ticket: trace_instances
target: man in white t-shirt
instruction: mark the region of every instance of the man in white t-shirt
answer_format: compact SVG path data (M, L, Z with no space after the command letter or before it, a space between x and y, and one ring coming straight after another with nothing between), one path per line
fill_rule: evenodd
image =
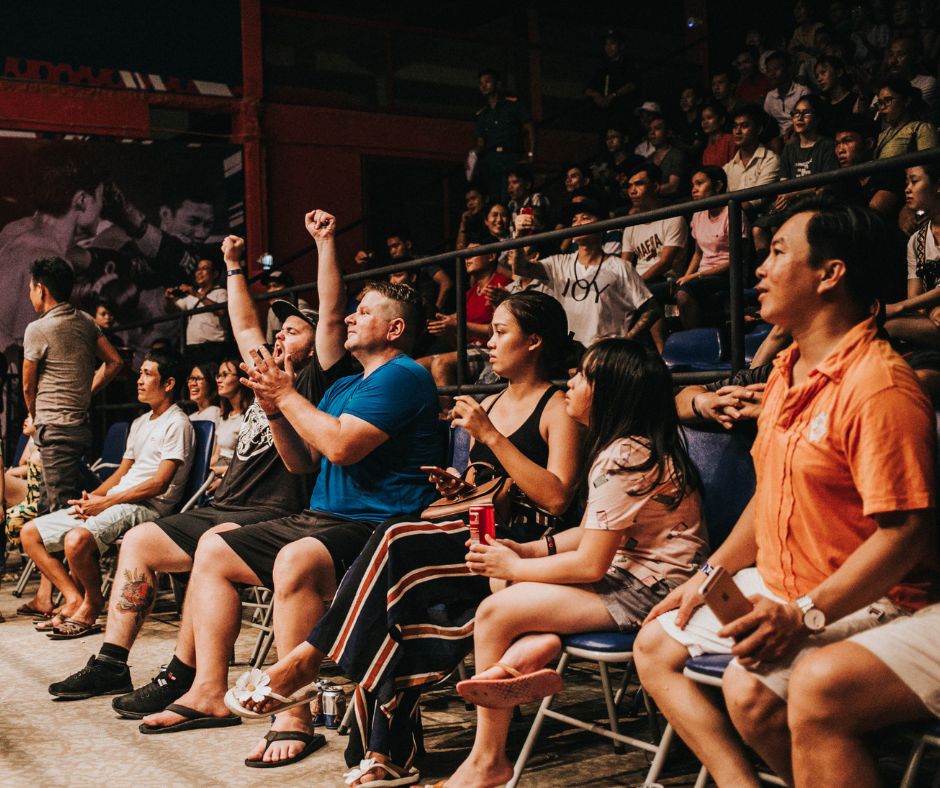
M587 347L600 337L615 336L639 338L659 316L659 310L649 291L636 271L616 256L605 254L602 247L603 235L598 232L575 237L578 247L576 252L555 255L536 261L527 260L521 250L515 250L511 257L514 276L547 282L551 293L564 307L574 339ZM594 200L585 200L575 207L572 226L589 224L606 218ZM532 216L520 215L517 219L517 232L528 230Z
M668 300L670 285L667 279L670 275L681 276L689 240L688 222L682 217L673 217L624 228L621 257L629 266L634 267L661 307ZM661 207L659 196L661 173L658 167L650 162L639 166L629 178L627 191L632 203L632 213L643 213ZM665 336L665 322L658 319L652 328L652 336L661 352Z
M39 569L65 595L61 613L52 622L51 638L68 639L92 634L100 629L95 622L103 607L99 561L109 546L133 525L171 513L182 497L191 465L195 431L186 415L173 401L174 390L180 377L180 361L174 354L151 352L142 364L137 384L139 401L152 409L132 422L122 463L111 476L91 492L83 491L80 498L69 501L71 508L61 509L36 519L23 528L21 539L23 547ZM64 551L70 570L50 553Z
M194 273L195 287L188 284L182 284L175 288L168 288L165 295L167 312L186 311L225 303L227 299L227 290L217 284L217 270L212 260L204 259L198 262ZM225 309L216 311L199 313L188 318L186 332L187 361L193 363L201 361L216 359L223 353L226 334L224 322Z

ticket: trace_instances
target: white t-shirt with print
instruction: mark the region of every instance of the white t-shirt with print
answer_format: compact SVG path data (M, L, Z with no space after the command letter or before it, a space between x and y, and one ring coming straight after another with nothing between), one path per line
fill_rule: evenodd
M598 266L585 267L578 260L578 252L562 255L553 255L540 261L547 275L552 294L564 307L568 320L569 331L573 332L574 339L587 347L599 336L625 336L638 309L652 297L642 280L633 268L617 256L605 256Z
M679 247L686 250L689 238L688 225L683 217L672 217L648 223L624 228L622 244L622 252L634 254L636 261L636 271L642 276L647 270L660 261L661 252L664 247Z
M145 502L162 515L170 513L182 497L192 463L194 444L194 431L188 416L176 405L172 405L156 419L151 411L137 418L131 425L123 458L134 460L129 472L108 492L108 496L132 488L152 478L163 460L181 460L166 492Z

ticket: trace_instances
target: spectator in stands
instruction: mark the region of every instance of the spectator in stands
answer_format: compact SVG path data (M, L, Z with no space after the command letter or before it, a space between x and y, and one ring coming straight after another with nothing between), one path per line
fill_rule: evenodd
M828 188L847 199L853 199L880 213L889 221L889 225L895 224L901 204L904 185L903 176L895 172L889 172L862 176L855 184L834 184ZM849 115L837 118L833 125L834 133L835 153L840 167L852 166L872 160L875 141L875 134L872 124L862 116Z
M920 91L921 99L926 105L931 117L935 117L940 99L938 92L938 85L936 77L922 72L919 61L920 43L916 37L908 35L903 35L894 39L886 53L885 62L887 76L908 81L915 88Z
M870 629L810 654L797 665L791 678L788 717L792 743L795 785L801 788L818 785L878 786L882 778L872 755L868 733L891 725L940 717L940 704L936 690L940 680L940 603L923 608L911 616L899 618L883 626Z
M799 68L813 56L816 32L823 24L813 19L811 4L805 0L797 0L793 6L793 15L796 25L787 47L795 65ZM767 63L768 75L772 84L773 80L770 74L769 62Z
M452 300L450 294L453 288L453 279L441 266L432 266L418 270L418 290L438 309L446 309ZM411 238L402 228L386 236L386 244L389 257L391 262L406 262L416 259Z
M537 191L533 191L534 183L534 177L530 169L523 165L517 165L509 170L507 177L507 191L510 199L507 205L510 217L510 226L513 226L515 217L525 208L529 208L539 215L540 220L544 225L549 218L548 213L550 209L549 202L545 195Z
M118 353L87 314L77 310L68 303L74 280L72 268L63 258L45 258L34 261L30 270L29 299L38 318L27 326L24 338L24 357L22 371L24 401L37 429L36 442L40 448L47 501L51 512L65 508L70 500L79 498L83 490L98 485L83 460L91 448L91 430L88 410L91 396L106 385L121 370L122 362ZM94 364L96 358L104 362L96 371Z
M514 276L544 281L564 308L573 338L587 347L599 337L610 336L643 337L660 313L647 287L632 266L624 266L620 258L603 253L603 234L589 233L574 238L578 245L577 250L569 254L552 255L536 262L526 259L522 250L515 250L511 257ZM572 227L593 223L605 217L596 202L586 200L579 203L572 218ZM532 219L520 214L517 220L517 230L526 231L532 227Z
M734 94L737 107L745 105L762 104L767 93L770 89L770 83L758 67L759 53L755 47L745 46L737 53L733 64L738 73L738 78Z
M763 108L770 117L777 122L780 135L784 142L789 141L792 124L792 114L798 100L809 92L806 87L793 81L790 56L786 52L776 51L767 57L766 63L768 80L772 86L765 98Z
M688 151L689 157L693 160L698 160L706 142L706 136L701 127L701 111L703 100L698 87L691 85L684 88L680 94L679 101L679 108L680 112L674 131L676 137Z
M937 130L931 123L918 119L917 112L919 101L916 89L903 79L889 78L881 83L877 90L876 105L878 109L877 115L883 123L884 127L878 138L875 149L875 159L883 159L911 152L932 148L938 146L938 137Z
M486 344L490 336L493 307L487 297L487 288L507 286L511 280L498 272L496 253L466 257L465 264L469 280L465 299L467 338L469 345L467 355L467 373L470 380L478 377L487 361ZM420 362L432 375L437 386L448 386L456 384L458 359L456 351L423 358ZM437 313L427 324L427 332L434 336L446 336L451 347L455 347L457 315ZM481 246L484 239L469 239L467 249Z
M505 205L498 203L493 203L488 208L484 222L485 230L481 237L490 243L508 239L511 235L509 220L509 213ZM509 254L508 250L500 253L498 257L500 272L505 275L509 268L508 258Z
M227 296L225 289L217 285L218 272L214 263L208 259L202 259L197 263L194 274L195 286L185 283L165 290L166 312L186 311L224 304ZM207 361L218 357L224 353L227 347L223 306L216 311L205 312L188 317L186 323L186 358L192 362Z
M233 357L222 361L216 374L216 384L220 406L220 413L216 425L215 442L210 464L212 472L221 480L232 461L247 411L254 399L253 392L241 382L239 372L239 361ZM219 484L214 484L213 491Z
M733 114L737 107L737 100L735 94L735 88L736 88L734 76L730 68L722 68L712 73L710 84L712 100L724 107L726 116Z
M635 97L638 87L637 67L624 56L624 37L619 31L611 29L606 32L603 44L604 61L592 76L584 93L603 115L602 123L622 125L630 121L636 101Z
M660 198L666 201L676 201L686 193L687 187L688 168L686 156L678 146L674 145L669 124L664 116L651 118L649 126L648 139L654 150L646 159L658 167L662 177L658 194Z
M52 639L70 639L96 633L101 629L95 622L103 607L99 561L109 547L129 528L138 523L170 513L182 497L192 460L194 434L190 421L173 400L180 373L180 361L174 355L150 353L142 364L138 381L138 400L150 409L132 423L121 463L111 476L90 491L84 490L67 504L71 507L51 511L24 526L21 532L22 546L41 572L63 593L64 601L60 613L49 622ZM68 562L68 571L52 553L63 552Z
M733 723L744 739L785 783L792 784L792 764L786 720L787 681L791 668L810 650L895 618L940 591L912 570L931 556L934 497L934 412L909 367L878 336L872 311L879 296L879 270L887 250L885 224L875 213L850 205L810 200L800 204L775 236L771 254L758 270L762 318L793 333L794 344L778 358L766 388L755 447L756 491L729 536L704 565L706 575L716 564L732 574L755 608L723 628L709 610L700 608L703 573L689 580L653 609L635 644L636 665L644 687L719 785L758 786L757 776L723 710L703 687L681 673L690 653L733 653L737 659L724 674L722 687Z
M190 419L194 421L207 420L218 426L220 415L219 398L216 383L218 368L215 362L205 361L192 367L187 380L187 387L190 401L195 405L196 410L190 414Z
M864 114L865 107L861 97L853 88L847 74L845 66L841 59L829 56L823 56L816 61L815 68L816 82L820 93L827 102L825 119L827 127L831 130L851 116Z
M654 147L649 138L649 128L654 117L659 117L663 115L662 109L660 105L653 101L646 101L634 111L639 118L642 134L641 141L634 147L634 154L645 159L649 157L654 151Z
M644 159L629 151L626 146L628 138L625 132L618 128L611 127L606 130L604 140L606 152L595 160L591 167L592 182L604 191L608 198L612 199L618 193L617 173L624 167L631 169Z
M683 217L677 216L624 228L622 243L622 256L624 261L639 274L644 284L661 305L669 299L671 286L668 280L680 274L684 266L688 241L688 225ZM637 169L630 177L628 191L633 204L632 213L643 213L660 207L658 175L655 165L647 164ZM665 325L658 319L653 327L652 336L660 350L665 340Z
M523 158L533 161L535 153L535 129L528 111L521 105L516 97L504 95L501 74L494 69L486 68L479 73L479 88L486 104L476 112L476 147L482 179L491 198L504 204L509 196L507 192L507 177L511 169Z
M485 231L485 220L488 209L488 199L481 187L472 183L465 191L465 209L461 214L455 248L460 249L465 248L467 235L479 235Z
M107 299L99 298L95 301L93 316L95 323L111 344L117 347L123 344L116 334L113 330L115 323L115 309L113 303Z
M248 381L269 418L275 440L290 471L304 473L320 468L306 513L204 535L197 550L186 605L192 607L196 638L196 675L191 689L163 712L143 718L141 730L146 733L164 733L200 727L223 727L237 722L224 705L230 652L237 638L241 607L239 584L260 585L273 589L274 628L277 651L286 653L298 645L320 619L339 582L366 545L377 525L391 518L418 514L435 498L421 467L443 463L446 437L437 416L437 392L427 371L405 356L423 322L418 294L410 287L382 282L369 286L355 314L347 317L346 347L362 365L364 372L340 379L327 390L318 408L294 391L291 360L281 370L264 348L251 352L255 365L248 372ZM313 733L309 705L276 715L273 733L300 733L306 736L266 736L247 760L289 763L307 756L326 741Z
M118 558L115 591L111 594L103 646L84 668L49 687L50 695L78 699L129 691L111 704L120 716L137 719L162 710L190 689L195 675L195 650L192 608L185 605L174 656L152 681L132 692L127 656L155 599L156 572L189 573L199 539L213 528L243 525L301 512L309 500L308 478L290 472L281 460L268 417L256 399L246 412L230 466L212 502L205 507L138 525L126 534ZM310 402L318 402L330 384L355 370L343 348L344 290L334 242L335 218L322 211L310 211L304 221L318 248L317 286L320 309L319 321L313 313L297 311L285 317L273 351L280 365L289 356L296 373L294 387ZM250 352L264 342L264 333L242 269L243 240L231 236L223 241L223 256L227 267L228 309L233 332L243 359L250 362Z
M261 281L269 295L287 301L302 311L313 309L308 301L300 296L295 292L288 294L275 295L285 289L295 285L294 278L286 271L277 269L262 273ZM272 304L267 311L265 337L267 343L271 344L275 342L277 334L282 328L282 320L278 317Z
M627 339L605 339L592 346L570 384L565 404L568 414L588 429L588 500L580 528L568 530L551 539L522 544L511 541L470 544L466 562L474 573L490 578L495 593L481 603L475 620L474 637L476 676L457 685L459 694L477 705L477 724L473 748L452 779L453 783L498 785L510 779L514 770L504 751L514 706L560 691L563 682L555 671L542 669L562 647L559 635L593 631L632 630L669 591L695 574L697 564L709 547L702 517L697 473L684 448L671 395L671 378L660 356ZM533 621L541 622L533 633Z
M379 527L339 587L329 611L304 642L266 671L272 690L286 697L316 678L323 658L329 655L356 684L356 705L364 714L356 716L346 752L347 764L357 767L350 783L362 785L378 779L418 781L411 764L415 749L415 708L421 692L450 673L472 646L472 621L476 608L490 592L486 580L471 573L465 562L468 528L459 522L390 522ZM470 462L489 462L497 475L511 478L529 500L553 515L562 517L575 495L580 474L582 432L566 412L564 396L550 382L566 373L568 325L558 301L541 293L520 293L507 299L496 309L490 345L495 373L509 382L506 390L489 396L479 405L469 397L458 397L453 423L471 433ZM542 538L545 523L519 509L507 513L501 506L495 532L521 543ZM258 703L237 699L237 689L228 693L227 702L237 713L255 716L276 713L279 719L285 706L271 695ZM402 639L389 632L389 617L409 624ZM475 466L467 477L480 484L491 477L484 466ZM454 496L454 485L434 474L440 495ZM394 656L375 671L375 655L390 650ZM417 584L401 582L419 569L427 581ZM373 759L376 763L362 768L360 761ZM435 604L446 596L447 605Z
M762 144L762 140L772 120L761 110L753 105L737 110L733 119L732 134L736 147L736 152L732 158L724 167L727 176L729 192L775 182L779 179L780 162L776 153ZM753 200L745 203L743 207L753 217L765 201L761 200Z
M694 251L685 274L677 280L676 301L684 329L694 328L703 325L705 309L714 312L714 301L719 293L729 291L728 271L730 266L729 245L729 208L721 206L694 213L691 223L691 233L695 241ZM727 179L724 170L719 167L705 165L697 170L692 176L692 200L698 200L727 192ZM742 224L742 237L747 238L746 219Z
M923 211L929 219L909 239L907 247L907 299L887 305L885 329L892 338L907 341L916 346L940 349L940 288L940 178L940 166L932 162L906 169L906 206L914 211Z
M702 107L701 116L701 128L707 139L707 144L702 153L702 164L723 167L735 154L735 144L733 136L726 130L727 118L723 105L713 102L708 102Z

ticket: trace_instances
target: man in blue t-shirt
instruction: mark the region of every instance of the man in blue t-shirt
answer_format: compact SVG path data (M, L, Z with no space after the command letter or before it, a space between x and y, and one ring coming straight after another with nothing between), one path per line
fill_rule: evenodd
M255 365L247 377L271 426L275 444L287 468L295 473L319 472L307 512L205 536L197 549L187 603L195 623L196 677L192 689L163 712L145 718L140 730L150 733L234 724L222 700L227 687L227 659L235 639L240 605L237 584L261 585L274 588L274 630L278 653L285 653L301 642L324 611L339 582L378 525L389 518L419 513L437 495L419 466L445 464L446 432L438 419L437 392L430 374L406 355L424 321L419 296L408 285L369 284L356 312L346 318L346 348L362 366L362 373L336 380L316 406L295 391L290 358L280 369L263 346L251 352ZM311 738L314 728L307 705L278 714L272 730L282 733L300 733L307 737L260 742L248 759L284 762L315 750L323 737ZM289 597L298 588L316 588L316 601L299 614Z

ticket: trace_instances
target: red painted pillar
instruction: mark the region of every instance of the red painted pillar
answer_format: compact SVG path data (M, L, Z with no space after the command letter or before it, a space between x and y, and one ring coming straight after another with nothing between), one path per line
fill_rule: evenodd
M241 0L242 61L243 71L243 95L235 121L233 140L243 146L245 181L245 216L246 252L250 273L256 272L258 258L267 247L267 205L264 149L259 119L259 108L263 93L261 10L261 0Z

